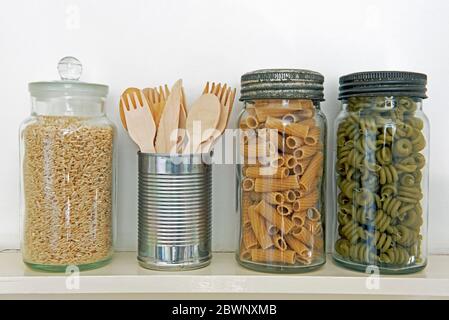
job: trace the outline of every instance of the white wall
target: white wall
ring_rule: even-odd
[[[256,69],[278,67],[308,68],[325,74],[325,101],[323,108],[331,123],[337,112],[337,82],[340,75],[361,70],[384,69],[412,70],[427,73],[429,77],[429,97],[424,106],[432,124],[431,165],[430,244],[433,253],[449,253],[449,145],[447,134],[449,111],[448,95],[449,59],[449,3],[445,1],[376,0],[360,1],[230,0],[226,1],[172,0],[159,1],[139,0],[38,0],[11,0],[0,3],[0,90],[2,103],[0,132],[2,150],[0,160],[0,249],[18,247],[19,240],[18,193],[18,125],[29,113],[27,82],[57,78],[56,63],[63,55],[74,55],[83,62],[85,70],[83,80],[109,84],[111,89],[107,111],[111,119],[119,123],[117,103],[121,90],[128,86],[144,86],[171,83],[179,77],[183,77],[189,101],[195,98],[206,80],[225,81],[237,87],[242,73]],[[120,127],[119,216],[118,249],[134,249],[136,241],[136,149]],[[217,250],[233,250],[236,216],[233,210],[234,180],[232,166],[215,169],[214,246]]]

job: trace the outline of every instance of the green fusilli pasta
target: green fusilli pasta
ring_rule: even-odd
[[[350,97],[347,101],[346,116],[339,120],[337,130],[336,170],[337,180],[337,210],[338,236],[335,243],[335,253],[341,259],[364,265],[371,264],[389,267],[403,267],[422,261],[421,252],[423,216],[423,211],[420,204],[424,197],[421,182],[426,159],[422,152],[426,147],[426,141],[423,133],[424,121],[415,115],[418,110],[417,101],[408,97]]]

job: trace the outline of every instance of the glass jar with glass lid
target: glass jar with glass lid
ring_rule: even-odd
[[[237,261],[245,267],[259,271],[292,273],[308,271],[325,264],[324,225],[325,206],[324,201],[326,126],[326,119],[320,108],[320,103],[323,99],[323,76],[315,71],[291,69],[272,69],[255,71],[243,75],[241,81],[241,99],[244,103],[244,108],[238,120],[240,153],[237,175],[238,212],[240,216],[239,248],[237,254]]]
[[[73,57],[66,57],[59,62],[58,69],[61,77],[60,81],[29,83],[29,89],[32,99],[31,116],[22,123],[20,130],[21,162],[21,184],[22,244],[23,261],[31,268],[46,271],[63,272],[68,267],[76,267],[82,270],[97,268],[106,264],[111,260],[113,244],[113,213],[115,205],[114,143],[115,127],[105,116],[104,105],[108,89],[105,85],[78,82],[82,69],[81,63]]]
[[[341,77],[339,98],[342,109],[335,123],[336,148],[334,156],[336,204],[336,211],[333,258],[338,264],[351,269],[366,271],[368,266],[378,268],[381,273],[409,273],[421,270],[426,266],[427,244],[429,138],[429,122],[423,111],[422,103],[426,96],[426,75],[417,73],[405,72],[380,71],[355,73]]]

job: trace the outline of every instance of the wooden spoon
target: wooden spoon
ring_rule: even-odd
[[[215,85],[215,83],[212,83],[212,87],[210,93],[214,94],[220,99],[221,109],[221,113],[219,121],[217,125],[217,130],[213,136],[207,141],[203,142],[201,147],[203,152],[210,152],[214,144],[223,133],[227,127],[232,110],[234,102],[236,91],[235,89],[232,89],[225,84],[222,86],[221,84]],[[208,82],[203,92],[207,92],[209,89],[209,84]]]
[[[188,134],[188,141],[186,146],[184,149],[184,153],[197,153],[201,151],[201,144],[215,134],[216,128],[219,121],[220,120],[221,108],[219,99],[214,94],[203,94],[195,102],[192,106],[187,116],[186,125],[186,130]]]

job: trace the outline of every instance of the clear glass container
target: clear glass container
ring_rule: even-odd
[[[20,130],[22,245],[23,260],[29,267],[43,271],[64,272],[67,267],[77,267],[81,270],[93,269],[107,264],[111,259],[113,251],[113,213],[115,209],[115,166],[114,143],[116,132],[115,126],[107,118],[104,111],[104,104],[109,87],[101,85],[78,82],[82,67],[78,60],[71,57],[66,57],[60,61],[58,67],[62,81],[30,83],[29,88],[32,100],[31,116],[22,123]]]
[[[333,257],[336,263],[345,267],[363,272],[376,268],[382,273],[409,273],[419,271],[425,267],[427,259],[428,174],[429,154],[429,122],[422,109],[422,101],[425,97],[426,76],[421,74],[398,72],[366,72],[346,76],[340,79],[340,95],[342,110],[335,122],[336,147],[334,161],[335,174],[336,212]]]
[[[325,243],[324,239],[325,209],[325,171],[326,119],[320,108],[320,102],[323,98],[322,86],[324,79],[320,74],[305,70],[276,70],[258,70],[242,76],[242,98],[245,107],[238,120],[240,136],[240,161],[237,172],[238,211],[240,218],[239,246],[236,257],[238,262],[243,266],[254,270],[268,272],[291,273],[310,271],[325,263]],[[314,85],[319,89],[311,91],[306,88]]]

